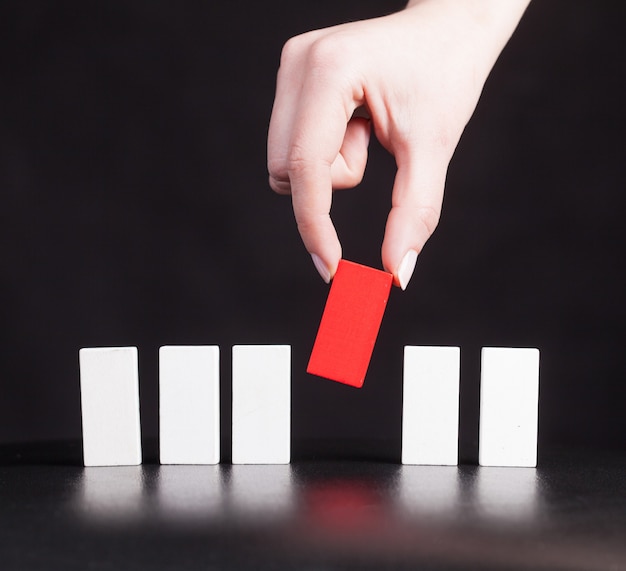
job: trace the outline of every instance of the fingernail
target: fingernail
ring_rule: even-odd
[[[312,259],[315,266],[318,272],[324,281],[328,284],[330,281],[331,276],[329,270],[319,256],[315,254],[311,254]]]
[[[418,255],[416,251],[411,249],[404,256],[398,268],[397,273],[399,284],[402,290],[405,290],[413,274],[415,268]]]

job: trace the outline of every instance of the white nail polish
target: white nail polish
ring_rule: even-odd
[[[318,272],[322,278],[327,284],[330,283],[330,272],[323,262],[320,257],[315,254],[311,254],[312,259],[315,266]]]
[[[405,290],[413,274],[417,260],[418,254],[416,251],[411,249],[404,256],[398,268],[397,273],[399,283],[402,290]]]

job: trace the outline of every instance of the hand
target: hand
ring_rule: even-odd
[[[378,140],[396,158],[397,170],[382,249],[383,268],[394,275],[394,283],[405,290],[413,272],[417,257],[439,221],[448,165],[463,131],[474,110],[488,74],[530,0],[419,0],[410,2],[405,10],[385,17],[316,30],[290,39],[283,48],[268,138],[268,166],[271,187],[278,193],[292,195],[293,209],[301,237],[324,281],[330,282],[341,257],[341,246],[330,216],[332,190],[355,187],[362,179],[366,165],[371,123],[359,114],[368,115]],[[354,114],[360,107],[365,113]]]

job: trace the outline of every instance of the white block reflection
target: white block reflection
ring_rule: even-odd
[[[533,468],[489,467],[479,467],[475,487],[475,496],[477,512],[480,516],[497,524],[504,523],[521,524],[532,521],[537,511],[539,499],[537,470]]]
[[[456,515],[460,511],[459,500],[459,472],[457,466],[414,466],[406,465],[401,468],[399,483],[398,498],[399,508],[404,514],[416,517],[427,516],[433,518],[447,519]]]
[[[95,522],[116,524],[134,522],[142,516],[144,479],[142,466],[118,466],[114,467],[86,467],[83,472],[80,491],[77,500],[77,510],[87,518]]]
[[[219,466],[215,465],[207,466],[183,465],[172,466],[168,465],[159,467],[157,483],[157,503],[160,517],[167,520],[190,522],[207,521],[214,520],[220,517],[223,506],[223,475]]]
[[[293,513],[295,506],[295,498],[292,467],[288,465],[233,465],[231,469],[229,487],[229,502],[231,510],[236,517],[251,520],[265,521],[285,518]]]

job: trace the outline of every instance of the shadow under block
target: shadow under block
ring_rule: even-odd
[[[239,345],[233,347],[232,358],[232,464],[288,464],[290,460],[291,394],[291,347],[287,345]]]
[[[459,395],[460,353],[459,347],[442,347],[406,346],[404,350],[402,440],[402,464],[437,465],[458,465]]]
[[[138,374],[138,359],[136,347],[113,347],[111,348],[83,348],[79,352],[81,398],[84,462],[84,466],[117,466],[142,464],[141,450]]]
[[[159,408],[160,460],[161,464],[217,464],[220,460],[219,404],[219,346],[163,346],[159,352]]]
[[[535,467],[537,463],[537,439],[539,383],[539,350],[534,348],[482,348],[480,399],[479,464],[485,466]]]
[[[393,279],[392,274],[341,259],[331,286],[326,304],[307,368],[308,373],[353,386],[358,388],[362,387],[387,303]]]

